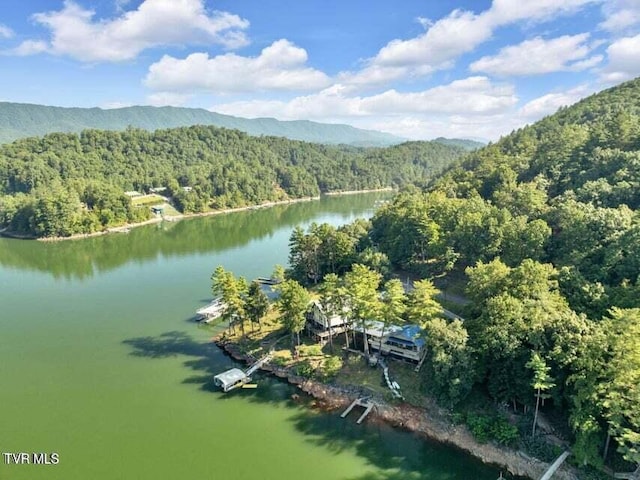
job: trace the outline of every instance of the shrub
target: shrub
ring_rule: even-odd
[[[503,417],[496,417],[490,427],[490,435],[493,440],[503,445],[512,446],[519,440],[519,433],[518,428],[510,423]]]
[[[513,446],[518,440],[520,436],[517,427],[509,423],[507,419],[501,416],[495,416],[473,413],[466,414],[466,425],[477,440],[481,443],[485,443],[491,440],[503,445]]]
[[[522,441],[521,446],[526,452],[539,459],[548,462],[552,462],[562,453],[562,449],[556,445],[551,444],[547,442],[541,437],[531,438],[530,435],[524,435]]]
[[[315,370],[314,368],[308,360],[299,363],[295,368],[297,375],[299,375],[305,378],[311,378],[314,374]]]
[[[491,417],[485,415],[469,413],[466,418],[466,424],[469,429],[476,439],[481,443],[486,443],[490,437]]]
[[[306,357],[319,356],[323,355],[322,351],[322,347],[319,345],[302,345],[298,347],[298,350],[300,357]]]
[[[338,357],[334,356],[330,356],[324,360],[321,374],[322,378],[326,380],[335,377],[342,367],[344,362]]]

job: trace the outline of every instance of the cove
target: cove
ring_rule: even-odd
[[[0,478],[37,480],[136,479],[204,479],[407,480],[497,479],[499,471],[455,450],[373,421],[357,426],[354,419],[341,420],[337,413],[322,413],[290,399],[296,390],[284,382],[265,376],[258,376],[259,388],[225,395],[215,389],[211,376],[235,364],[209,341],[214,332],[209,327],[199,327],[191,320],[194,310],[209,300],[210,275],[217,264],[249,279],[270,274],[275,263],[286,264],[288,238],[295,224],[305,226],[314,221],[338,225],[372,213],[376,201],[389,198],[388,192],[346,196],[137,228],[128,233],[55,243],[0,239],[0,449],[4,452],[55,452],[60,456],[58,465],[0,465]]]

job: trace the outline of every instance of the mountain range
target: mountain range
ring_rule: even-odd
[[[43,135],[55,132],[78,133],[84,129],[123,130],[130,126],[147,130],[153,130],[195,125],[207,125],[239,130],[254,136],[276,136],[316,143],[333,144],[346,144],[358,146],[387,146],[400,143],[405,139],[390,134],[376,131],[359,129],[345,124],[327,124],[303,120],[295,121],[281,121],[271,118],[248,119],[215,113],[204,109],[169,107],[136,106],[113,109],[89,108],[69,108],[17,103],[0,102],[0,143],[7,143],[20,138]]]
[[[250,119],[221,114],[197,108],[135,106],[112,109],[90,108],[70,108],[19,103],[0,102],[0,143],[8,143],[21,138],[40,136],[55,132],[78,133],[87,129],[122,131],[129,127],[139,128],[151,131],[161,129],[198,125],[214,126],[238,130],[253,136],[272,136],[323,144],[343,144],[365,147],[382,147],[403,143],[406,139],[387,133],[371,130],[360,129],[346,124],[328,124],[304,120],[282,121],[271,118],[260,118]],[[440,137],[436,141],[450,146],[454,145],[469,150],[481,147],[484,143],[462,139],[448,139]]]

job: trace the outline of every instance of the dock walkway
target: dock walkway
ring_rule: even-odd
[[[560,455],[549,468],[539,480],[549,480],[561,465],[571,453],[568,449]]]
[[[624,473],[616,473],[614,474],[614,478],[618,479],[633,480],[640,480],[640,466],[639,464],[637,468],[634,472]]]
[[[237,368],[233,368],[214,376],[214,383],[218,386],[222,388],[224,392],[228,392],[239,387],[243,387],[251,381],[251,375],[257,371],[262,365],[271,359],[272,355],[271,352],[252,364],[245,372]]]
[[[354,400],[341,415],[341,418],[345,418],[357,405],[366,409],[364,411],[355,423],[360,424],[367,416],[376,405],[367,398],[369,397],[361,397]]]

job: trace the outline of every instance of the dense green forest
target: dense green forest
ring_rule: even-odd
[[[152,131],[134,129],[118,132],[87,130],[78,135],[58,133],[39,138],[24,139],[0,147],[0,228],[38,236],[61,236],[98,231],[107,227],[146,219],[150,215],[148,207],[135,207],[125,191],[146,192],[155,187],[166,187],[165,194],[171,197],[176,208],[185,213],[259,204],[264,202],[319,195],[323,191],[356,190],[425,183],[430,175],[440,171],[462,155],[464,150],[434,142],[411,142],[388,148],[362,148],[313,144],[274,137],[252,137],[239,131],[200,126]]]
[[[403,142],[403,139],[383,132],[365,130],[342,124],[327,124],[303,120],[299,121],[281,121],[271,118],[263,118],[249,119],[216,113],[204,109],[190,108],[138,106],[113,109],[87,108],[68,108],[29,104],[0,102],[0,144],[27,137],[40,136],[55,132],[76,133],[89,129],[122,131],[131,126],[147,130],[165,129],[198,125],[208,125],[237,130],[256,136],[279,136],[291,139],[326,144],[347,144],[357,146],[387,146]]]
[[[422,189],[410,188],[378,211],[369,224],[362,222],[337,230],[315,225],[307,232],[296,230],[291,239],[291,276],[307,284],[349,271],[354,264],[364,265],[385,275],[394,267],[410,271],[422,278],[431,278],[444,287],[453,283],[463,290],[470,304],[454,306],[467,320],[435,323],[428,315],[421,319],[433,349],[423,382],[427,390],[450,405],[462,402],[473,385],[498,404],[510,405],[514,411],[535,410],[543,403],[546,411],[564,419],[573,438],[573,455],[577,462],[596,466],[615,460],[614,449],[634,467],[640,461],[640,213],[640,80],[634,80],[593,96],[470,154]],[[442,369],[442,358],[449,358],[448,369]],[[456,384],[455,399],[448,389]],[[356,229],[361,235],[346,234]]]

